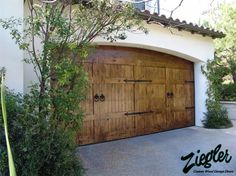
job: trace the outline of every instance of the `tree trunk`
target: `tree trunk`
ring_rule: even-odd
[[[233,81],[235,85],[236,83],[236,72],[232,73]]]

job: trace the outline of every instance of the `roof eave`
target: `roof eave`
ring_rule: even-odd
[[[188,23],[185,21],[181,21],[178,19],[174,20],[173,18],[167,18],[163,15],[161,15],[161,16],[155,13],[154,14],[150,14],[149,11],[145,11],[143,12],[137,12],[137,13],[142,19],[147,21],[147,23],[150,23],[152,21],[158,22],[167,27],[175,28],[179,30],[184,30],[193,33],[199,34],[203,36],[208,36],[213,38],[213,39],[217,38],[221,38],[225,37],[225,34],[222,32],[216,31],[212,29],[208,28],[204,28],[203,26],[194,25],[193,23]]]

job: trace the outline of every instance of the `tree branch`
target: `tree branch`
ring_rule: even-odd
[[[171,18],[172,17],[174,12],[180,7],[181,7],[182,4],[184,0],[181,0],[177,6],[172,10],[171,11],[169,18]]]

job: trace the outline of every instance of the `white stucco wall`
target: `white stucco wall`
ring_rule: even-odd
[[[18,49],[18,47],[12,39],[10,35],[8,29],[7,31],[3,29],[0,26],[0,67],[5,67],[7,71],[6,74],[6,85],[11,89],[13,89],[18,92],[23,92],[23,65],[22,61],[23,57],[23,52]],[[0,12],[0,17],[1,19],[5,19],[9,18],[13,16],[19,18],[23,18],[23,0],[7,0],[5,1],[1,1]],[[22,27],[18,27],[20,28],[18,29],[22,31]]]
[[[232,120],[236,120],[236,101],[222,101],[220,102],[222,106],[226,109],[228,113],[228,117]]]
[[[112,43],[107,42],[101,38],[98,38],[94,41],[99,45],[109,45],[124,46],[141,48],[153,50],[162,52],[174,55],[185,59],[194,62],[195,89],[195,122],[196,126],[202,126],[202,121],[204,117],[204,112],[206,112],[206,108],[205,103],[207,97],[206,93],[207,87],[207,81],[205,77],[201,72],[201,66],[209,59],[214,59],[214,48],[213,39],[210,37],[205,37],[201,35],[197,34],[192,34],[189,32],[183,31],[179,31],[175,29],[168,29],[156,24],[146,24],[146,26],[149,30],[149,35],[142,34],[128,33],[128,38],[125,40],[119,41]]]
[[[110,43],[106,41],[101,38],[94,40],[97,44],[108,45],[126,46],[130,46],[140,48],[149,49],[166,53],[181,57],[194,62],[204,62],[208,59],[212,59],[214,56],[214,47],[212,38],[208,37],[204,37],[198,34],[192,34],[189,32],[183,31],[179,31],[175,29],[168,29],[156,24],[146,24],[145,27],[148,28],[149,32],[147,35],[142,33],[127,33],[128,37],[126,40],[120,40],[114,43]]]
[[[29,93],[30,91],[30,85],[32,85],[36,83],[39,83],[38,77],[36,75],[35,70],[32,64],[29,64],[24,62],[23,65],[23,71],[24,83],[23,81],[24,89],[24,93]],[[41,40],[40,41],[39,37],[35,36],[35,50],[38,51],[42,51],[42,47]],[[24,6],[24,17],[26,17],[30,15],[29,7],[26,3]],[[29,58],[29,56],[28,52],[24,51],[24,58]]]

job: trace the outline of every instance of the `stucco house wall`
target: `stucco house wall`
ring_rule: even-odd
[[[7,72],[6,75],[6,83],[9,88],[13,89],[17,92],[19,92],[23,93],[24,89],[23,80],[24,80],[23,73],[23,51],[19,50],[18,47],[12,39],[9,33],[10,32],[5,30],[1,28],[0,29],[0,67],[5,67]],[[0,18],[2,19],[6,19],[12,17],[23,18],[24,11],[23,8],[23,0],[8,0],[6,1],[1,1],[0,12]],[[22,31],[22,25],[18,30]]]
[[[193,34],[183,30],[179,31],[175,29],[164,28],[163,26],[156,24],[145,24],[149,31],[149,35],[142,34],[128,33],[128,39],[119,41],[112,43],[110,43],[98,37],[94,42],[100,45],[112,45],[142,48],[166,53],[180,57],[194,62],[195,90],[195,124],[198,126],[202,126],[201,120],[204,118],[203,114],[206,110],[205,101],[207,97],[206,93],[207,85],[207,81],[201,72],[201,66],[205,63],[207,59],[212,59],[214,56],[214,49],[213,40],[211,37],[203,36],[199,34]],[[6,82],[8,87],[18,92],[27,92],[27,87],[32,81],[36,81],[36,77],[32,70],[32,66],[23,63],[24,53],[18,49],[18,48],[11,39],[8,32],[0,29],[0,62],[1,66],[5,66],[7,70]],[[13,16],[23,18],[24,11],[23,8],[23,1],[18,1],[17,3],[13,0],[6,1],[2,2],[0,14],[0,18],[7,18]]]
[[[222,106],[226,109],[228,113],[228,117],[232,120],[236,120],[236,101],[222,101],[220,102]]]

